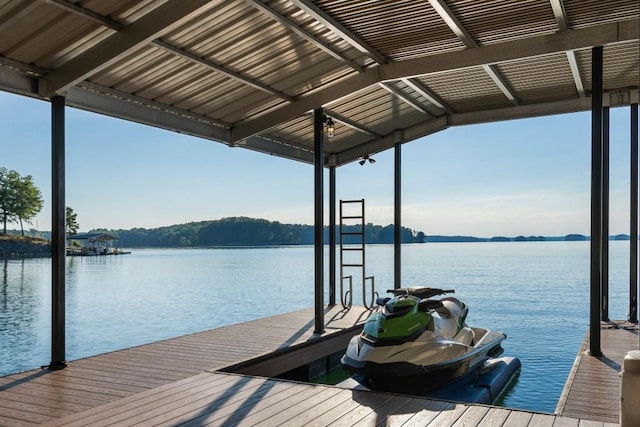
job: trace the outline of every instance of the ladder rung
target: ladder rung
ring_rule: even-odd
[[[339,234],[344,235],[364,235],[364,233],[360,232],[342,232]]]
[[[351,216],[343,216],[340,218],[345,219],[363,219],[363,216],[349,215]]]
[[[352,247],[346,248],[344,247],[340,249],[344,251],[363,251],[364,249],[364,247],[360,247],[356,248]]]
[[[342,264],[343,267],[364,267],[364,264]]]

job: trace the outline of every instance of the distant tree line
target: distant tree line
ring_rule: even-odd
[[[525,236],[507,237],[503,236],[485,237],[463,236],[458,235],[454,236],[436,235],[429,235],[425,236],[426,242],[431,243],[462,242],[532,242],[555,241],[585,241],[589,240],[589,237],[581,234],[568,234],[564,236]],[[615,236],[610,236],[610,240],[629,240],[629,235],[620,234]]]
[[[116,233],[125,247],[195,247],[218,246],[255,246],[278,245],[310,245],[314,243],[314,227],[310,225],[288,224],[244,217],[230,217],[218,220],[194,222],[150,229],[142,228],[135,228],[128,230],[92,230]],[[365,227],[365,238],[367,244],[386,244],[393,243],[394,231],[394,225],[381,226],[368,223]],[[401,243],[423,243],[425,239],[424,233],[401,227]],[[360,231],[360,225],[344,227],[343,231]],[[356,242],[356,236],[345,236],[344,243],[352,243]],[[329,229],[325,226],[324,233],[324,243],[329,242]],[[336,242],[339,242],[339,226],[337,226],[336,237]]]

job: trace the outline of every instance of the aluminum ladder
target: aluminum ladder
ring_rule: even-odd
[[[375,290],[375,281],[374,276],[366,276],[365,249],[366,245],[365,224],[365,202],[363,198],[359,200],[340,200],[340,223],[339,232],[340,254],[340,294],[342,307],[348,310],[353,304],[353,274],[346,275],[347,270],[359,269],[362,280],[362,294],[364,307],[369,310],[373,309],[378,294]],[[370,282],[370,299],[367,298],[367,282]],[[349,282],[345,291],[345,280]]]

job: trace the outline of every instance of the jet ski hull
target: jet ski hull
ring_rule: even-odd
[[[374,361],[376,351],[380,353],[387,350],[383,347],[368,348],[369,353],[364,361],[362,348],[364,344],[355,342],[350,347],[341,360],[343,367],[354,374],[354,378],[367,388],[378,391],[413,394],[422,394],[435,390],[470,374],[478,368],[490,357],[495,357],[502,353],[501,342],[507,337],[503,333],[474,328],[477,333],[482,331],[482,337],[475,346],[466,346],[464,353],[450,359],[433,363],[428,363],[428,354],[422,362],[416,359],[412,362],[406,361]],[[455,346],[451,341],[440,343],[441,348]],[[397,354],[408,354],[408,349],[396,348]],[[360,337],[354,337],[353,340],[360,340]]]
[[[444,385],[433,391],[408,393],[423,397],[451,401],[484,404],[495,404],[512,383],[517,380],[521,365],[519,358],[502,356],[495,358],[489,357],[480,367],[475,369],[467,375],[451,383]],[[336,385],[340,387],[356,390],[370,390],[361,382],[357,382],[353,376]]]

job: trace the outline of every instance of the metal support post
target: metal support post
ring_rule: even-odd
[[[315,299],[315,325],[314,334],[322,334],[324,331],[324,290],[323,284],[324,280],[323,273],[324,266],[323,241],[324,236],[323,229],[323,176],[324,172],[323,121],[324,116],[322,108],[314,109],[313,121],[314,125],[314,232],[314,265],[315,273],[314,277]]]
[[[394,146],[394,289],[398,289],[401,288],[401,242],[402,235],[401,212],[401,142],[396,142]]]
[[[601,295],[601,321],[609,321],[609,312],[608,308],[609,298],[609,201],[609,189],[610,185],[609,172],[610,161],[609,150],[610,146],[609,129],[609,107],[604,107],[602,111],[602,230],[602,234]]]
[[[602,231],[602,86],[602,77],[603,48],[599,46],[592,48],[592,132],[591,141],[592,145],[591,198],[591,225],[590,242],[591,246],[590,259],[590,342],[589,352],[593,356],[602,356],[601,347],[600,313],[601,281]]]
[[[630,141],[631,149],[631,185],[630,206],[631,210],[630,215],[630,271],[629,294],[629,308],[628,321],[634,323],[638,323],[637,306],[638,308],[638,102],[630,105],[631,127],[630,131],[631,135]]]
[[[331,166],[329,169],[329,276],[329,305],[332,306],[336,304],[336,189],[335,166]]]
[[[51,99],[52,137],[52,225],[51,245],[52,267],[52,314],[51,361],[47,368],[51,370],[63,369],[67,366],[65,358],[65,261],[66,254],[65,237],[66,222],[65,217],[65,98],[61,96],[55,96]]]

